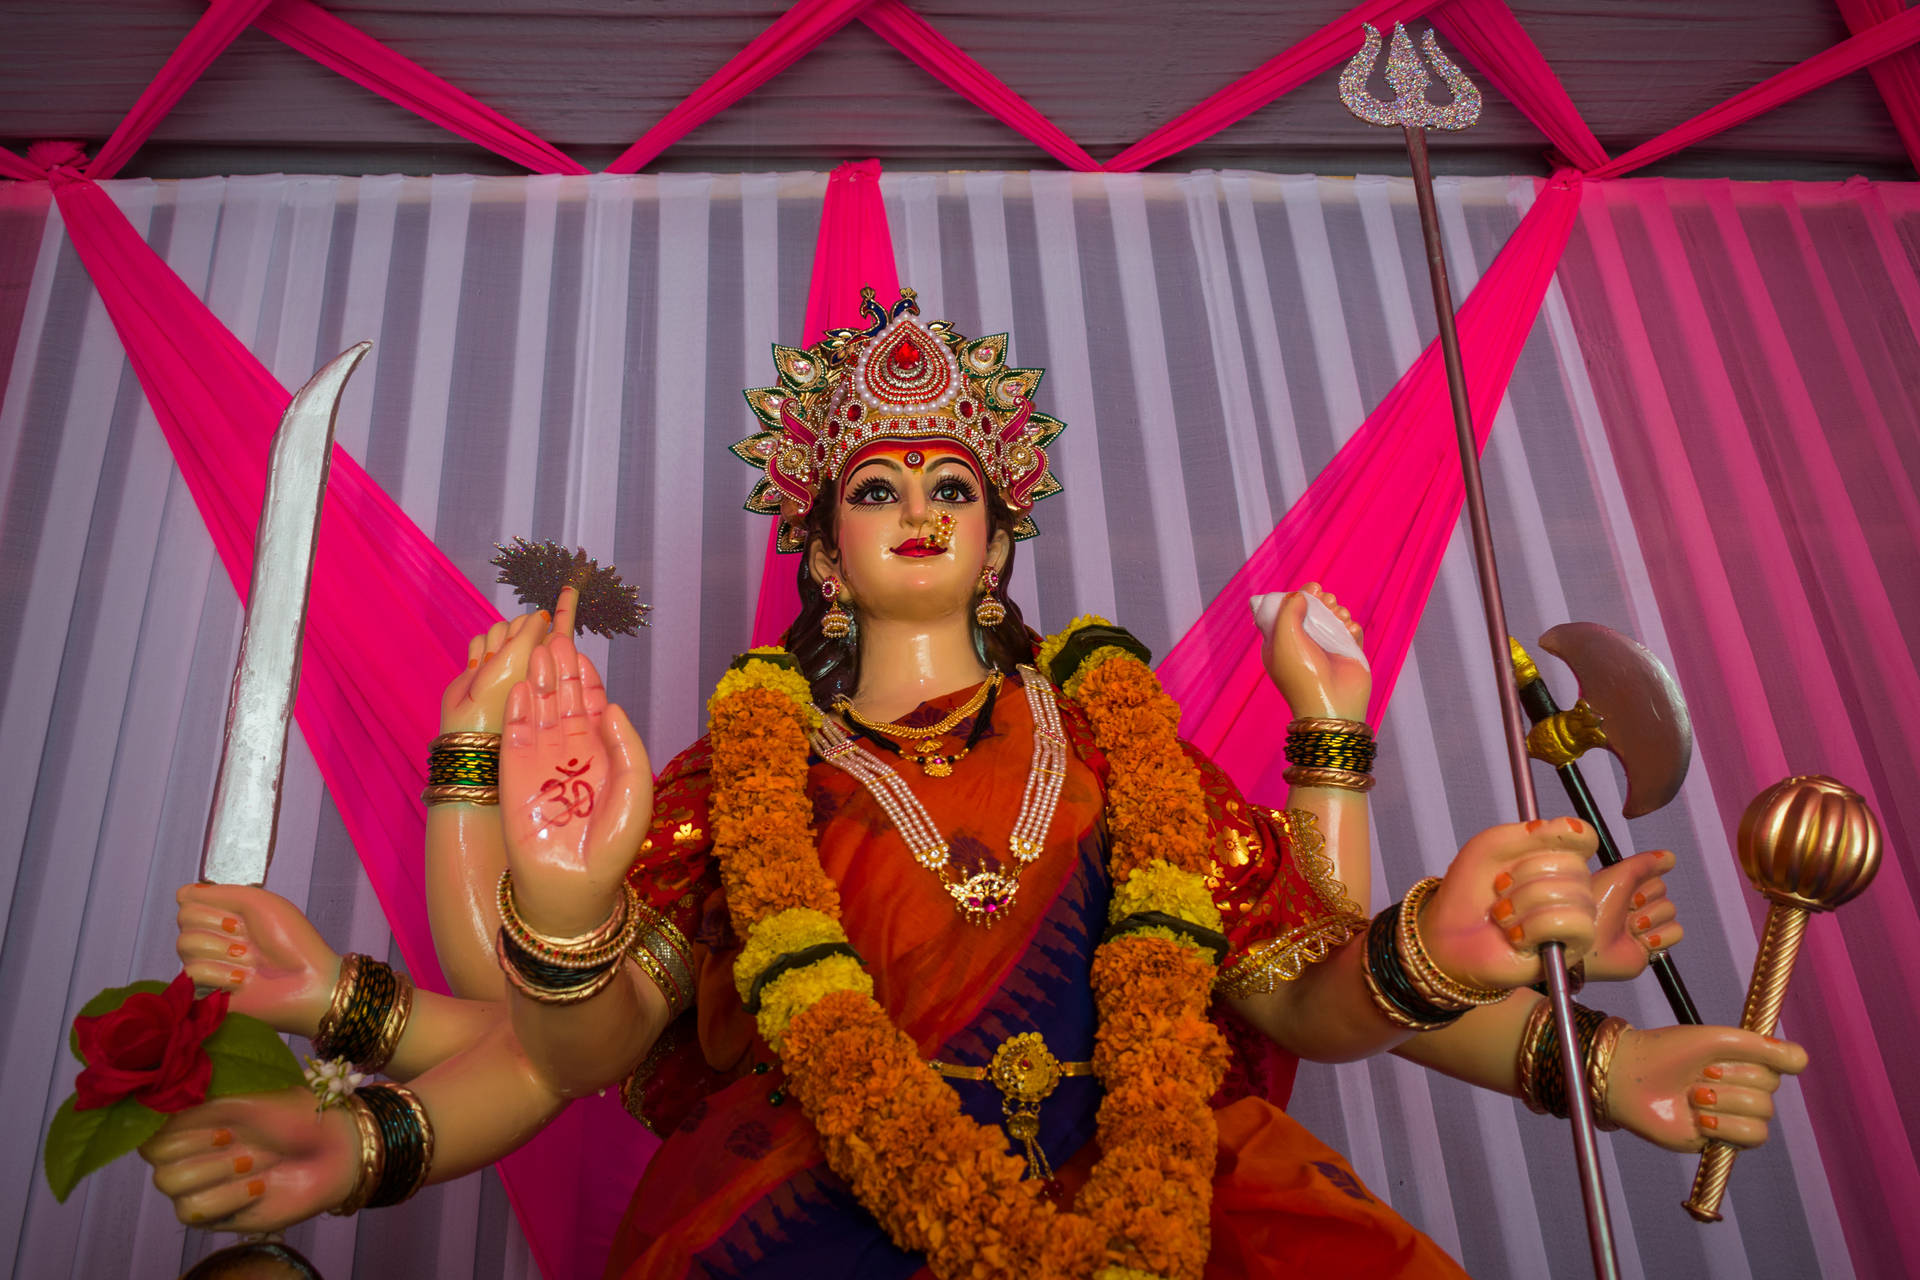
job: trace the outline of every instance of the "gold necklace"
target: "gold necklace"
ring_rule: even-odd
[[[939,741],[969,717],[977,714],[990,695],[999,690],[1004,674],[996,669],[965,703],[931,726],[905,726],[894,722],[873,720],[861,714],[844,694],[835,698],[833,709],[861,727],[902,743],[904,749],[927,776],[944,778],[952,774],[954,765],[969,752],[967,746],[952,752],[941,751]]]

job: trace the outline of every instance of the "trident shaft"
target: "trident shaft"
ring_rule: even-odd
[[[1528,822],[1539,817],[1526,744],[1526,723],[1508,661],[1508,633],[1442,241],[1437,216],[1426,139],[1426,128],[1463,130],[1478,120],[1482,100],[1475,85],[1441,53],[1431,28],[1422,39],[1427,58],[1453,92],[1453,101],[1437,107],[1426,99],[1429,76],[1403,26],[1395,24],[1386,77],[1397,96],[1391,103],[1372,98],[1365,87],[1380,53],[1380,32],[1366,24],[1364,48],[1348,63],[1339,80],[1343,103],[1364,122],[1403,128],[1411,162],[1459,451],[1467,510],[1489,644],[1500,701],[1519,819]],[[1605,1280],[1618,1280],[1619,1273],[1582,1058],[1574,1025],[1570,983],[1562,944],[1550,943],[1540,948],[1563,1066],[1595,1274]]]

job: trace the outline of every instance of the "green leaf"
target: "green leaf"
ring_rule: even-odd
[[[268,1092],[306,1084],[299,1061],[271,1027],[256,1018],[230,1011],[219,1028],[203,1044],[215,1068],[209,1097]]]
[[[166,989],[167,983],[151,980],[143,980],[121,987],[113,987],[102,990],[86,1003],[77,1016],[93,1017],[110,1012],[120,1007],[128,997],[137,992],[158,994]],[[74,1057],[82,1061],[76,1032],[69,1026],[69,1047]]]
[[[63,1203],[80,1179],[116,1159],[131,1152],[158,1131],[167,1117],[127,1097],[107,1107],[75,1111],[76,1097],[69,1097],[60,1107],[50,1125],[45,1146],[44,1169],[50,1187],[57,1200]]]

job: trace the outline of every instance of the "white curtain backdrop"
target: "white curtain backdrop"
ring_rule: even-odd
[[[818,174],[643,178],[259,178],[108,185],[137,227],[288,387],[355,340],[377,344],[348,391],[339,438],[476,583],[491,582],[491,543],[523,533],[581,544],[614,562],[656,610],[640,639],[587,645],[661,764],[698,734],[705,692],[749,634],[766,526],[739,509],[751,475],[723,449],[750,429],[740,389],[769,380],[768,344],[797,339],[825,179]],[[1,214],[0,278],[0,743],[0,1111],[12,1120],[0,1152],[0,1265],[31,1277],[168,1277],[220,1242],[177,1226],[138,1162],[110,1168],[56,1206],[39,1175],[39,1135],[73,1081],[64,1025],[98,987],[172,972],[173,888],[194,876],[240,617],[234,595],[56,212],[18,200]],[[965,333],[1012,332],[1012,359],[1049,369],[1040,403],[1068,423],[1054,462],[1067,492],[1036,510],[1043,537],[1022,547],[1011,590],[1033,624],[1050,629],[1085,611],[1115,616],[1164,654],[1434,333],[1418,220],[1406,181],[1207,173],[1181,175],[891,174],[882,181],[903,281]],[[1301,1071],[1293,1111],[1351,1159],[1369,1185],[1482,1277],[1585,1274],[1587,1249],[1566,1126],[1389,1058]],[[1673,619],[1658,611],[1563,301],[1555,290],[1522,357],[1486,457],[1511,623],[1524,638],[1573,616],[1610,624],[1664,652]],[[1464,838],[1513,811],[1470,555],[1456,536],[1382,732],[1375,878],[1395,891],[1444,865]],[[1618,1134],[1602,1143],[1625,1276],[1777,1277],[1852,1274],[1811,1130],[1789,1083],[1774,1143],[1739,1163],[1727,1224],[1705,1230],[1680,1212],[1694,1163]],[[521,1277],[533,1266],[492,1173],[432,1190],[406,1207],[303,1225],[288,1235],[329,1276]],[[1709,1017],[1735,1018],[1755,945],[1714,802],[1699,770],[1674,806],[1617,833],[1623,845],[1681,850],[1673,884],[1689,934],[1676,956]],[[302,904],[336,948],[392,952],[375,900],[296,733],[270,887]],[[1439,194],[1457,296],[1464,297],[1532,200],[1530,182],[1442,181]],[[1650,978],[1584,997],[1643,1026],[1671,1021]],[[1620,803],[1608,769],[1591,770],[1603,807]]]

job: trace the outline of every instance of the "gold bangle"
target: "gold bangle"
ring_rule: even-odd
[[[458,748],[499,751],[503,736],[496,732],[470,731],[455,731],[440,734],[431,741],[430,748]]]
[[[1363,957],[1362,974],[1369,994],[1376,1008],[1387,1020],[1400,1028],[1415,1032],[1432,1031],[1436,1026],[1412,1017],[1401,1010],[1382,992],[1370,961]]]
[[[541,934],[527,925],[518,913],[510,870],[503,870],[497,886],[497,905],[503,930],[520,950],[548,965],[564,969],[593,970],[611,962],[630,947],[643,922],[639,895],[631,883],[622,881],[620,899],[607,919],[590,931],[567,938]]]
[[[375,1118],[367,1104],[355,1094],[349,1094],[345,1100],[345,1108],[355,1124],[360,1150],[359,1173],[354,1187],[340,1205],[329,1211],[333,1216],[350,1217],[364,1207],[377,1186],[384,1171],[384,1147]]]
[[[1552,1012],[1551,1001],[1544,998],[1537,1002],[1523,1028],[1516,1060],[1518,1096],[1531,1112],[1546,1115],[1547,1107],[1537,1096],[1535,1084],[1544,1031],[1548,1031]]]
[[[333,988],[328,1009],[323,1015],[311,1039],[317,1051],[325,1056],[325,1047],[331,1044],[357,984],[363,956],[358,953],[348,953],[340,956],[340,970]]]
[[[1427,900],[1442,882],[1439,877],[1427,877],[1410,888],[1404,897],[1398,925],[1401,954],[1411,981],[1422,996],[1441,1007],[1462,1009],[1493,1004],[1505,999],[1509,993],[1506,989],[1474,986],[1454,979],[1438,966],[1427,951],[1418,929],[1418,917]]]
[[[1290,786],[1324,787],[1362,792],[1371,791],[1376,781],[1373,775],[1350,770],[1321,768],[1294,765],[1289,767],[1282,776]]]
[[[1325,718],[1299,717],[1289,723],[1288,732],[1330,732],[1349,733],[1371,739],[1375,736],[1373,730],[1365,721],[1339,718]]]
[[[1611,1117],[1609,1101],[1610,1069],[1621,1038],[1630,1025],[1625,1019],[1615,1016],[1608,1018],[1600,1025],[1586,1059],[1586,1071],[1593,1116],[1596,1128],[1603,1131],[1616,1131],[1622,1126]]]
[[[452,803],[465,803],[492,807],[499,803],[498,787],[490,787],[450,784],[425,788],[422,793],[422,801],[429,806]]]

